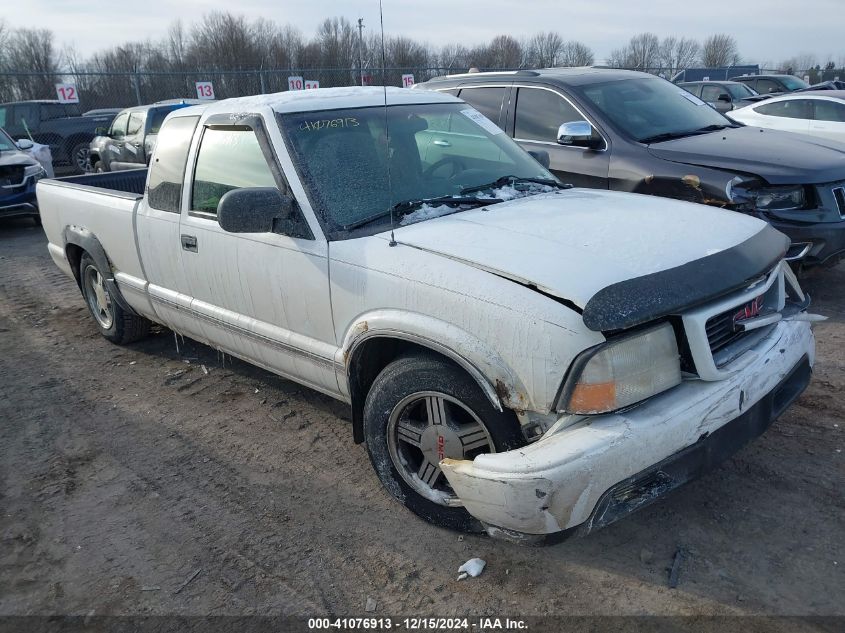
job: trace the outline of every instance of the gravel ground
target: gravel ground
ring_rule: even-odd
[[[818,360],[810,389],[766,434],[715,471],[644,510],[586,538],[537,549],[452,533],[425,524],[388,497],[372,471],[364,447],[353,444],[346,406],[186,339],[178,352],[167,329],[129,347],[113,346],[98,335],[75,285],[52,265],[43,231],[27,219],[0,221],[0,615],[19,614],[319,614],[364,615],[368,597],[376,602],[375,614],[558,614],[734,614],[845,615],[843,463],[845,356],[845,266],[811,274],[803,283],[815,298],[815,310],[831,318],[817,327]],[[487,560],[481,577],[457,583],[456,568],[474,555]],[[678,547],[686,549],[677,589],[668,588],[668,570]]]

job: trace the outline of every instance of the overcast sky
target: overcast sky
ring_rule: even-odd
[[[701,39],[714,32],[727,32],[737,38],[744,61],[775,62],[803,53],[814,53],[822,62],[830,55],[836,62],[845,56],[842,27],[845,16],[845,0],[709,0],[700,3],[689,0],[522,0],[384,0],[385,33],[401,34],[437,45],[456,40],[472,46],[503,32],[519,38],[541,30],[557,30],[567,39],[579,39],[593,48],[598,63],[635,33],[650,31],[662,37],[673,34]],[[352,21],[362,16],[369,31],[378,29],[378,0],[370,0],[174,0],[115,0],[105,3],[76,0],[4,0],[0,15],[13,27],[45,27],[55,31],[59,45],[72,44],[84,55],[125,41],[162,38],[171,22],[179,18],[187,25],[204,13],[215,9],[292,24],[310,36],[324,17],[343,15]]]

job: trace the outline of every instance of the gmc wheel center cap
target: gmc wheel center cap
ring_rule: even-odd
[[[446,425],[433,425],[427,427],[422,433],[420,447],[423,453],[428,460],[434,464],[438,464],[445,457],[460,459],[464,457],[463,444],[455,431]]]

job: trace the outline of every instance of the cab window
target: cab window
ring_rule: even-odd
[[[172,119],[165,124],[158,138],[153,159],[150,168],[148,195],[148,203],[151,208],[174,213],[180,213],[183,182],[189,149],[198,118],[199,117],[179,117]]]
[[[128,113],[121,113],[113,122],[110,131],[109,136],[115,139],[121,139],[125,137],[126,133],[129,115]]]
[[[197,157],[192,186],[192,210],[216,216],[218,203],[225,193],[238,188],[255,187],[277,187],[277,183],[260,147],[257,136],[253,130],[248,128],[210,128],[204,130]]]
[[[558,127],[565,123],[575,121],[584,120],[583,116],[570,104],[558,94],[548,90],[532,88],[519,88],[517,95],[515,127],[514,137],[519,140],[527,140],[556,143]]]
[[[131,113],[128,122],[126,136],[136,136],[142,131],[145,118],[143,113]]]

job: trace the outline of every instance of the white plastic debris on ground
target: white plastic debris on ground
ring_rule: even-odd
[[[468,577],[476,577],[481,574],[486,565],[486,561],[479,558],[472,558],[459,567],[458,572],[459,570],[458,580],[462,580]]]
[[[526,183],[516,187],[509,185],[491,190],[487,192],[478,192],[476,197],[480,200],[495,200],[507,201],[538,194],[552,193],[560,190],[555,187],[538,183]],[[400,222],[402,226],[408,225],[461,211],[462,207],[458,205],[435,204],[435,205],[424,204],[418,209],[404,216]]]
[[[45,170],[48,177],[53,178],[55,174],[53,168],[51,151],[49,146],[36,143],[33,143],[32,147],[22,151],[37,160]]]

